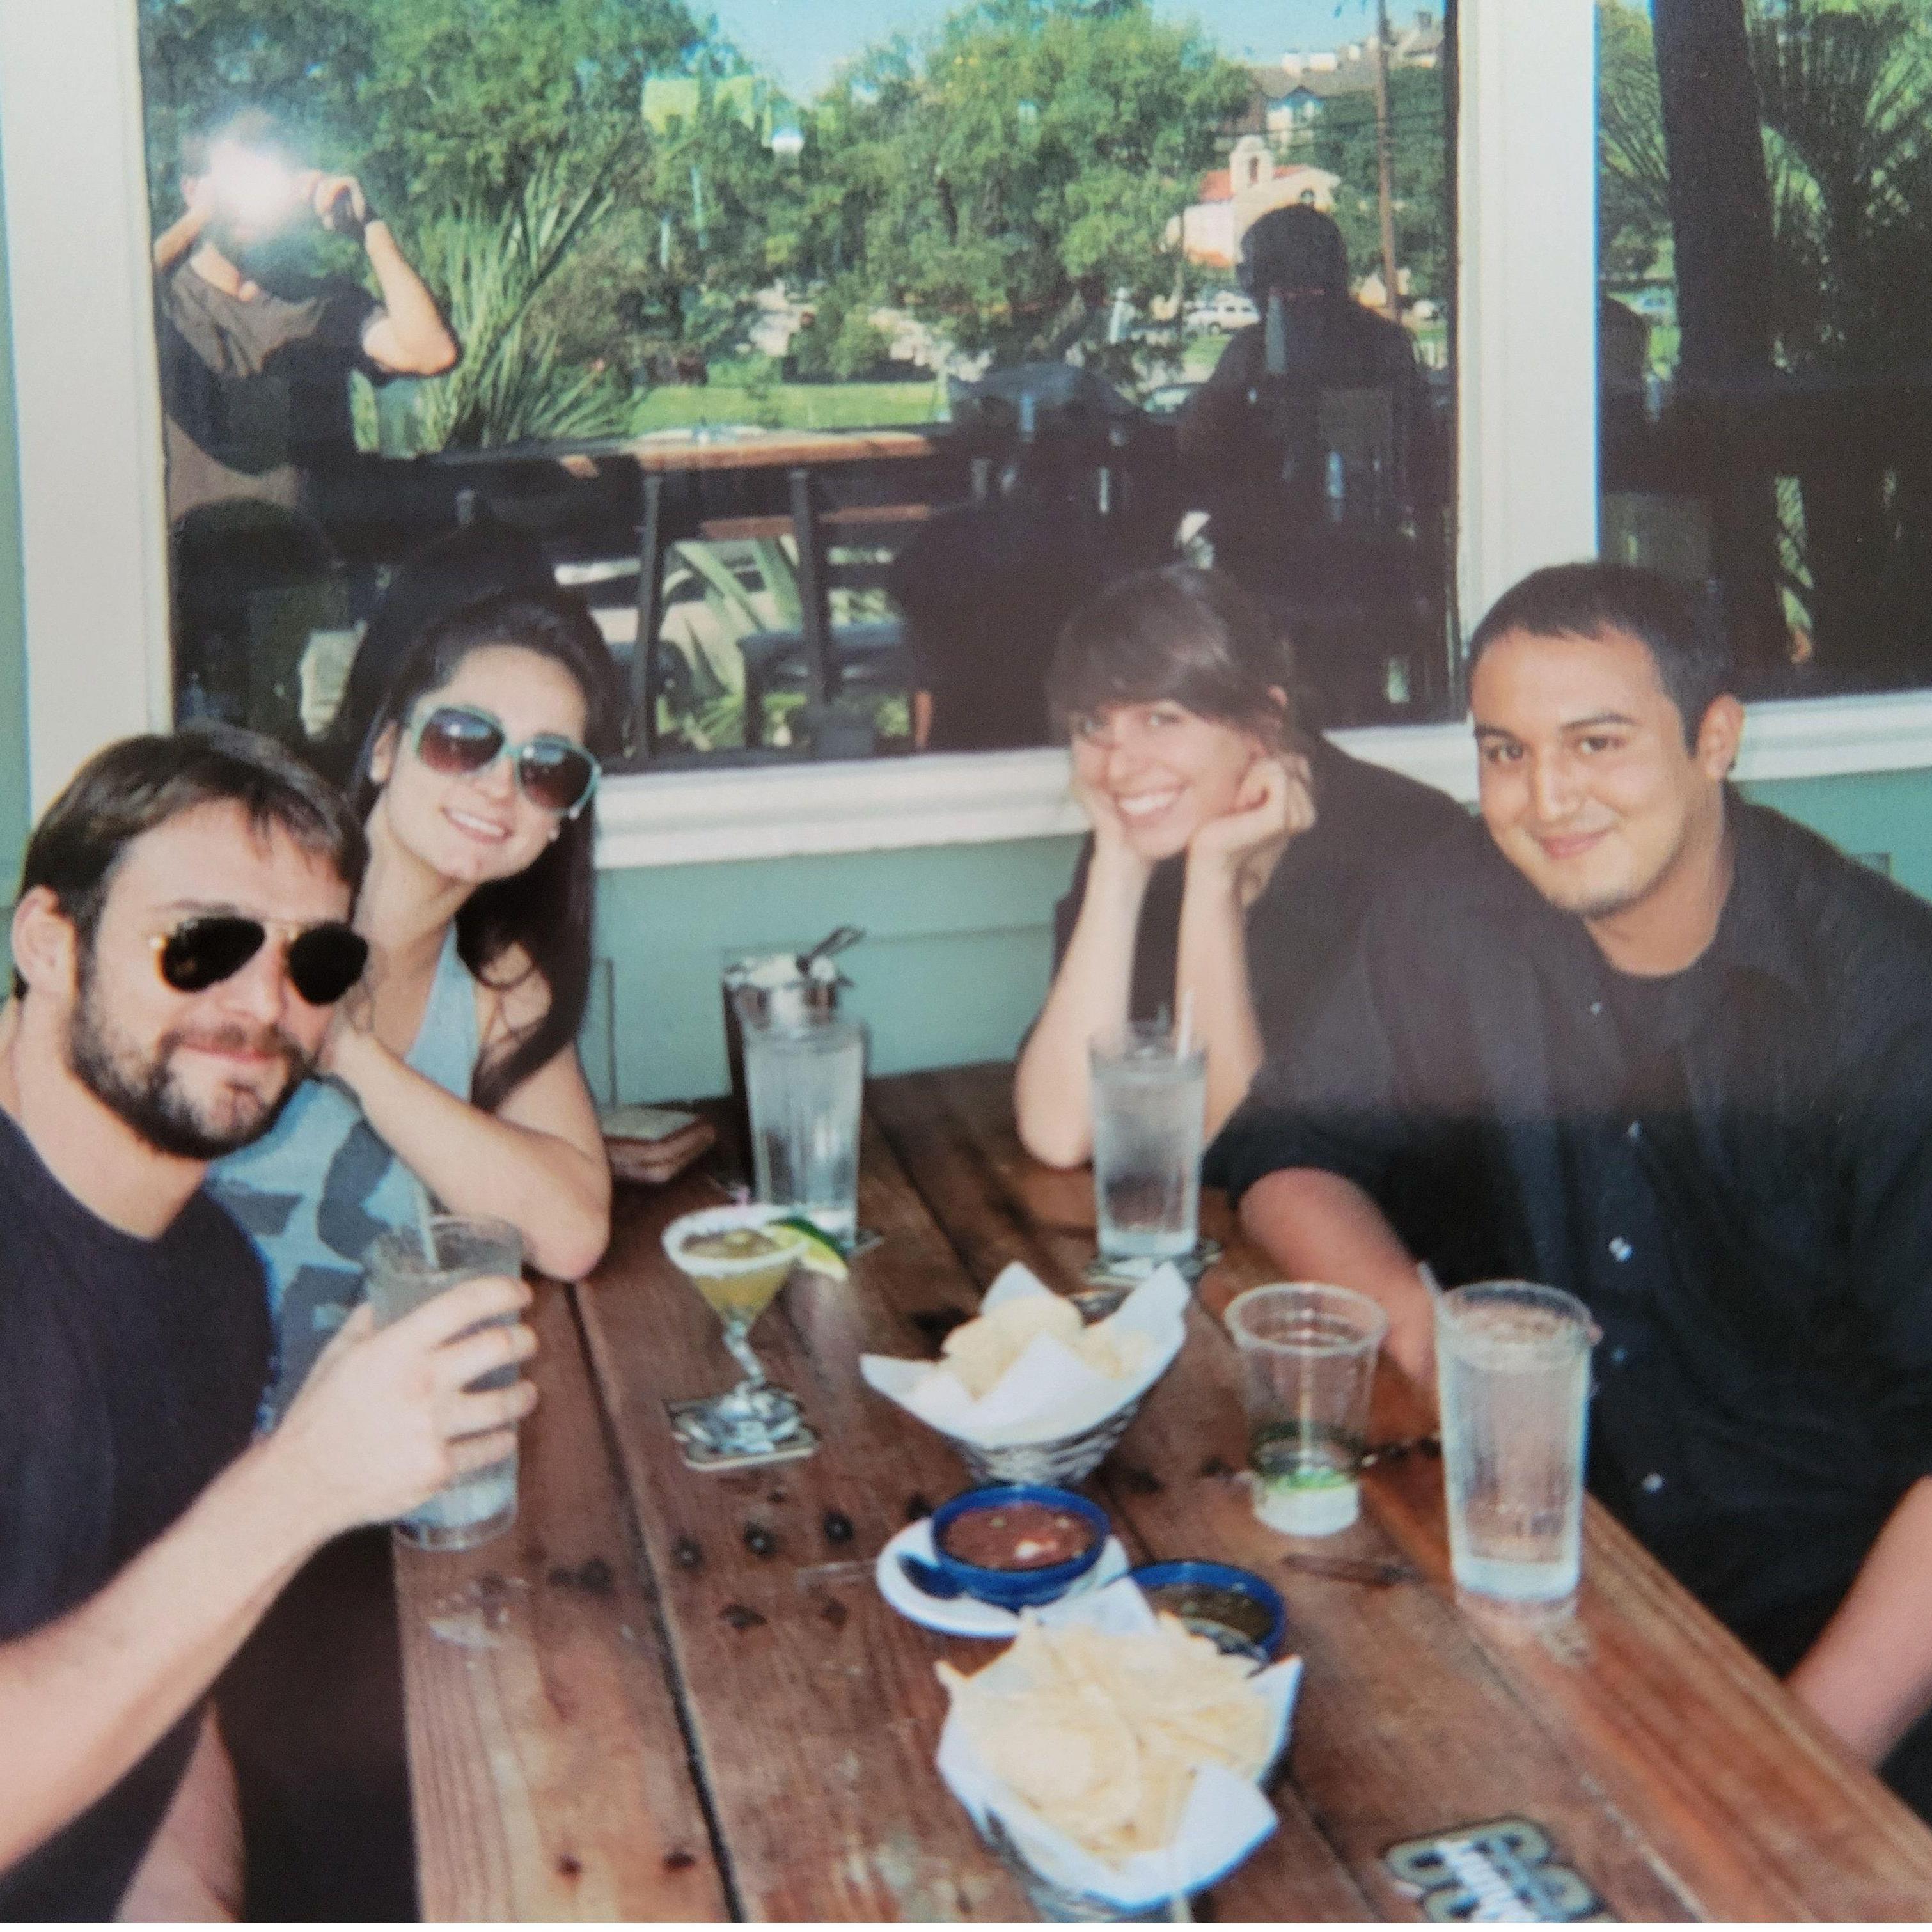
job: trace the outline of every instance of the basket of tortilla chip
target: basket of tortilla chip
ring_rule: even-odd
[[[1276,1828],[1276,1818],[1262,1790],[1285,1748],[1302,1666],[1298,1658],[1259,1671],[1153,1608],[1130,1581],[1123,1580],[1078,1600],[1022,1613],[1019,1635],[992,1664],[969,1678],[943,1662],[936,1667],[952,1702],[938,1753],[938,1768],[989,1844],[1012,1864],[1044,1916],[1109,1916],[1167,1904],[1223,1879]]]
[[[948,1438],[978,1481],[1071,1485],[1092,1472],[1126,1430],[1144,1395],[1175,1358],[1184,1342],[1190,1289],[1172,1267],[1158,1268],[1106,1319],[1088,1325],[1072,1301],[1051,1292],[1019,1263],[1001,1272],[983,1298],[980,1316],[949,1334],[937,1364],[865,1354],[860,1366],[867,1382]]]

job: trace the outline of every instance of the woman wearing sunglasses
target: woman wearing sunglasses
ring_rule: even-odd
[[[571,1279],[592,1267],[608,1240],[610,1181],[596,1117],[574,1052],[590,972],[596,754],[612,737],[619,705],[616,670],[589,614],[504,532],[462,531],[405,569],[371,620],[333,734],[337,775],[366,824],[372,857],[353,918],[368,968],[338,1007],[318,1069],[265,1140],[218,1166],[213,1185],[264,1256],[275,1306],[279,1362],[267,1409],[279,1414],[362,1292],[362,1256],[376,1234],[415,1219],[421,1188],[445,1208],[502,1216],[519,1226],[532,1266]],[[410,1918],[416,1912],[388,1534],[373,1532],[330,1545],[284,1593],[224,1678],[221,1719],[238,1772],[255,1918]],[[176,973],[219,978],[264,940],[208,922],[175,946]],[[326,994],[351,962],[298,938],[286,955],[297,993]]]
[[[344,706],[360,706],[358,750],[347,789],[367,827],[372,856],[354,922],[369,950],[368,969],[338,1009],[318,1068],[269,1137],[217,1168],[215,1189],[263,1252],[275,1305],[280,1356],[270,1408],[280,1412],[360,1294],[362,1256],[376,1232],[414,1220],[419,1185],[444,1209],[500,1215],[521,1228],[531,1264],[563,1279],[586,1273],[608,1240],[610,1182],[596,1115],[574,1052],[590,973],[596,752],[616,712],[616,675],[595,624],[574,601],[552,590],[506,592],[429,623],[380,689],[367,666]],[[218,932],[205,935],[210,951],[241,940]]]

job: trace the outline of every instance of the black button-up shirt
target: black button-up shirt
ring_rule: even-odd
[[[1601,1328],[1591,1428],[1592,1486],[1676,1574],[1726,1619],[1744,1626],[1844,1588],[1904,1489],[1932,1468],[1932,909],[1780,816],[1731,796],[1735,877],[1714,940],[1696,966],[1667,986],[1632,986],[1608,966],[1580,920],[1552,908],[1487,841],[1450,842],[1397,878],[1370,915],[1352,960],[1285,1055],[1270,1063],[1212,1152],[1210,1173],[1238,1193],[1270,1172],[1305,1166],[1339,1173],[1365,1188],[1446,1282],[1514,1276],[1567,1288],[1588,1304]]]

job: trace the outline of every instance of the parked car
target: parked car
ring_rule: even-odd
[[[1228,333],[1258,322],[1258,311],[1250,298],[1238,291],[1222,289],[1186,311],[1184,324],[1190,331]]]

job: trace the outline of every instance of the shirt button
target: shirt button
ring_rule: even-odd
[[[1612,1238],[1608,1244],[1608,1251],[1612,1259],[1619,1263],[1627,1262],[1630,1259],[1634,1252],[1632,1244],[1624,1238],[1618,1236]]]
[[[1591,1002],[1588,1010],[1590,1015],[1594,1017],[1600,1016],[1604,1010],[1604,1004],[1600,1000]]]
[[[1625,1130],[1626,1138],[1634,1142],[1641,1139],[1641,1124],[1635,1120],[1628,1124]]]
[[[1641,1480],[1640,1487],[1646,1494],[1654,1496],[1661,1492],[1666,1486],[1665,1479],[1660,1473],[1653,1472],[1645,1475]]]
[[[1610,1360],[1613,1366],[1622,1366],[1628,1360],[1628,1351],[1626,1346],[1618,1345],[1612,1347],[1610,1352]]]

